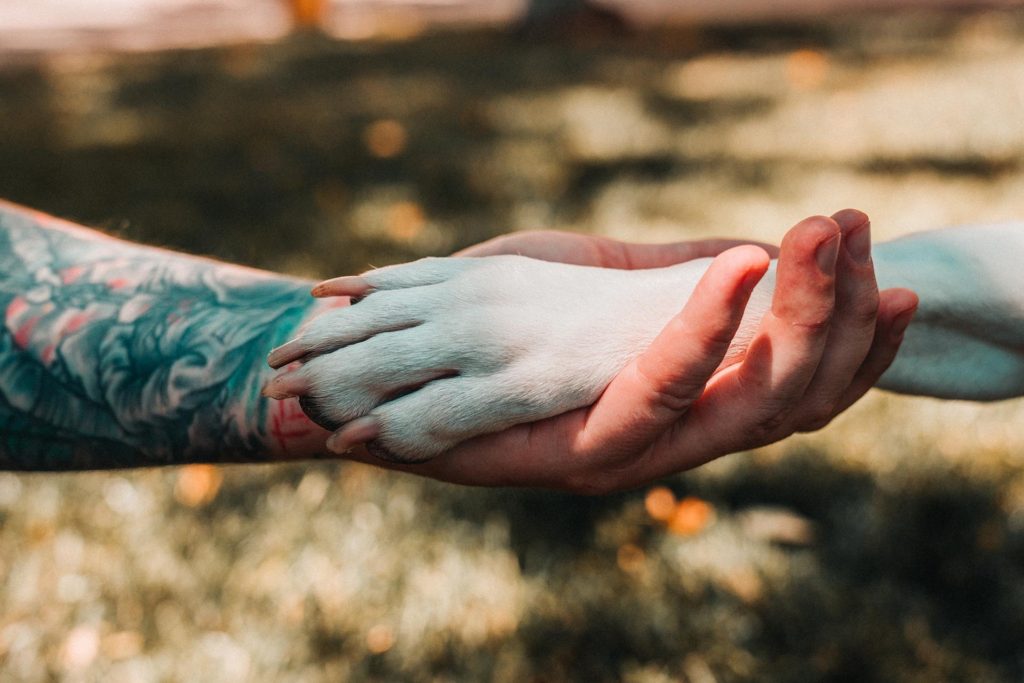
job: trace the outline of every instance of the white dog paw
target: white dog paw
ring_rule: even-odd
[[[304,410],[316,423],[333,430],[356,421],[375,436],[376,453],[407,462],[431,458],[474,436],[548,417],[592,403],[619,370],[646,347],[687,298],[707,262],[692,262],[682,278],[678,269],[651,271],[620,271],[550,263],[517,256],[479,258],[427,259],[346,279],[363,298],[351,307],[332,310],[311,321],[296,339],[273,351],[269,360],[275,368],[300,360],[302,366],[272,379],[265,392],[274,397],[299,396]]]

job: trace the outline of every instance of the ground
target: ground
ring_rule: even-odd
[[[122,681],[673,681],[1017,681],[1024,671],[1024,404],[971,405],[877,395],[863,402],[823,432],[734,457],[642,490],[598,499],[522,491],[467,490],[347,464],[209,467],[71,475],[0,475],[0,677],[13,680]],[[134,239],[303,275],[327,276],[454,249],[509,230],[552,226],[646,241],[722,234],[777,239],[799,217],[854,206],[870,212],[879,238],[944,224],[1024,218],[1024,19],[1019,12],[961,14],[909,13],[727,29],[679,29],[535,42],[486,31],[430,35],[399,42],[343,43],[312,37],[275,44],[108,56],[59,54],[8,59],[0,71],[0,195]]]

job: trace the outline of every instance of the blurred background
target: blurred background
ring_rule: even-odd
[[[558,227],[644,242],[727,235],[776,240],[799,218],[853,205],[870,213],[878,239],[948,224],[1024,219],[1024,11],[1017,2],[798,0],[636,0],[590,4],[574,0],[0,0],[0,196],[132,239],[310,277],[323,277],[450,251],[510,230]],[[1024,402],[978,406],[875,394],[822,432],[724,460],[643,490],[596,499],[537,492],[468,490],[345,464],[209,467],[69,475],[0,475],[0,679],[15,681],[691,681],[1019,681],[1024,679]]]

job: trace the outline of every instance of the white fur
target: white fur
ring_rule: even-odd
[[[625,271],[556,264],[515,256],[474,259],[430,259],[374,271],[365,276],[376,290],[357,305],[325,314],[311,323],[302,336],[315,354],[300,370],[313,386],[306,400],[317,406],[324,421],[338,425],[367,413],[378,417],[383,428],[380,443],[398,458],[418,460],[436,455],[473,436],[558,414],[593,402],[617,373],[648,346],[669,319],[682,308],[710,261],[704,259],[658,270]],[[1011,224],[925,233],[875,247],[874,257],[881,287],[907,286],[919,293],[921,306],[896,362],[879,385],[894,391],[981,400],[1024,395],[1024,224]],[[742,351],[770,302],[775,279],[771,270],[754,294],[732,352]],[[392,399],[395,392],[425,382],[422,388]]]

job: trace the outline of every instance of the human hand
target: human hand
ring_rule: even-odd
[[[751,292],[769,265],[764,251],[750,247],[733,248],[717,258],[680,314],[669,323],[646,351],[619,373],[594,405],[471,440],[428,462],[414,465],[384,462],[359,449],[349,458],[461,484],[538,486],[587,493],[604,493],[633,487],[730,453],[775,442],[797,432],[819,429],[861,397],[893,361],[918,300],[909,290],[895,289],[879,293],[869,255],[869,225],[865,214],[847,209],[830,218],[816,217],[801,222],[787,234],[782,244],[773,304],[741,362],[720,369]]]
[[[699,258],[714,257],[733,247],[750,244],[760,247],[774,258],[778,256],[778,247],[767,243],[728,239],[707,239],[658,244],[644,244],[630,243],[599,236],[551,230],[508,233],[457,252],[454,256],[479,257],[501,255],[519,255],[541,260],[570,264],[619,269],[642,269],[666,267]]]

